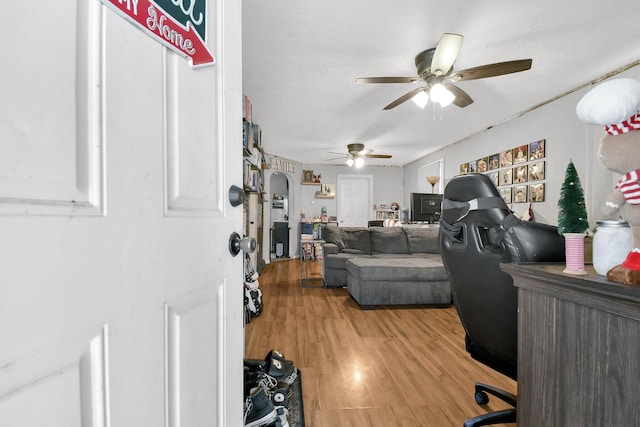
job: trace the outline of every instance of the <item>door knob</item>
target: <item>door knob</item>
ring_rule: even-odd
[[[250,237],[240,238],[239,234],[235,232],[230,235],[229,242],[229,250],[232,255],[235,256],[242,250],[248,253],[251,253],[255,251],[257,247],[256,238]]]
[[[235,185],[232,185],[229,189],[229,200],[230,204],[234,207],[236,207],[244,203],[245,193],[243,189]]]

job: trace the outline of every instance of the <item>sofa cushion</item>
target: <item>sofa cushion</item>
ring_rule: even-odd
[[[368,255],[356,255],[344,253],[336,254],[324,258],[323,261],[324,266],[329,269],[342,269],[346,270],[346,265],[347,261],[359,258],[368,258],[372,256]]]
[[[326,225],[322,230],[322,239],[326,242],[335,244],[340,252],[344,250],[344,242],[342,236],[342,232],[340,228],[335,225]]]
[[[415,258],[393,259],[359,258],[349,260],[346,264],[346,268],[348,272],[361,280],[366,282],[383,281],[448,281],[448,276],[441,259]]]
[[[360,227],[341,227],[342,237],[344,244],[344,251],[354,254],[362,254],[371,255],[371,246],[369,229]]]
[[[400,227],[374,227],[370,229],[372,248],[372,253],[403,254],[407,254],[409,253],[407,240],[404,229]]]
[[[408,243],[408,249],[410,253],[440,253],[438,235],[439,229],[423,228],[406,228],[405,231]]]

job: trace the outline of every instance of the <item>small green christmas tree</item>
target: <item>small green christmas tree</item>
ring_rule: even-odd
[[[573,233],[585,233],[589,228],[583,190],[578,175],[572,160],[567,167],[564,181],[562,185],[558,205],[559,210],[558,217],[558,234]]]

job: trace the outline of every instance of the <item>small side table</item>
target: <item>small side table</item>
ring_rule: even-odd
[[[325,243],[325,240],[315,239],[311,240],[307,239],[300,239],[300,285],[304,288],[319,288],[324,286],[322,277],[309,277],[309,262],[318,262],[316,251],[316,246]],[[310,286],[309,282],[319,280],[321,282],[320,286]]]

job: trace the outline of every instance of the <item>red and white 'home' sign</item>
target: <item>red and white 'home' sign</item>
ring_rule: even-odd
[[[185,7],[185,0],[170,0],[177,7],[172,11],[168,11],[161,8],[156,1],[150,0],[99,0],[152,37],[174,51],[188,58],[192,67],[196,67],[213,64],[215,60],[211,53],[209,52],[204,39],[194,27],[193,16],[193,7],[195,0],[187,0],[191,7]],[[199,17],[199,26],[204,27],[206,16],[203,12]]]

